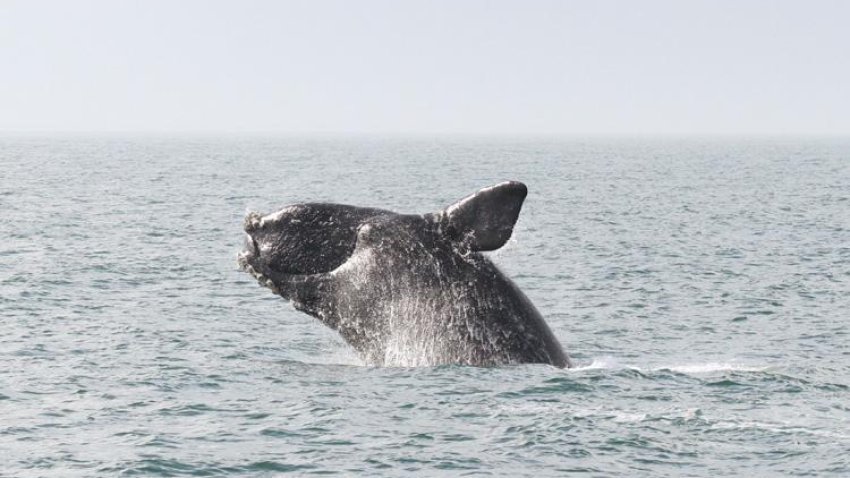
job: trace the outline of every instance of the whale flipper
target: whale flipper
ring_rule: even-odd
[[[472,251],[491,251],[502,247],[510,238],[524,200],[527,195],[527,188],[522,182],[508,181],[482,189],[448,207],[438,215],[446,233],[451,239],[462,242]]]

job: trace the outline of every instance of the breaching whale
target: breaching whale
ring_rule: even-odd
[[[517,363],[543,363],[563,367],[571,366],[567,355],[533,304],[482,252],[499,249],[509,240],[528,189],[521,182],[509,181],[485,188],[434,214],[399,214],[387,210],[326,203],[293,204],[267,216],[251,212],[245,217],[246,249],[237,256],[240,267],[254,276],[260,283],[291,302],[295,308],[319,319],[323,323],[338,332],[360,355],[367,364],[393,366],[429,366],[447,364],[483,366]]]

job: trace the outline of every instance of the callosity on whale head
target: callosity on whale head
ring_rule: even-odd
[[[492,365],[515,363],[546,363],[561,367],[570,365],[556,338],[528,298],[480,252],[498,249],[510,238],[528,189],[520,182],[505,182],[481,190],[436,213],[416,215],[337,204],[311,203],[290,205],[276,213],[263,216],[252,212],[245,218],[246,248],[239,256],[239,265],[276,293],[291,301],[295,308],[314,316],[339,333],[369,364],[408,366],[449,364]]]

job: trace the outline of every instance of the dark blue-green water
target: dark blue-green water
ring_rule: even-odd
[[[850,476],[850,140],[663,140],[353,139],[90,137],[4,137],[0,138],[0,476],[272,476],[280,473],[379,476],[716,476]],[[578,367],[566,371],[547,366],[400,368],[366,368],[339,338],[236,269],[236,255],[242,246],[241,220],[247,208],[268,212],[293,201],[331,201],[420,213],[438,210],[475,190],[506,179],[524,180],[530,191],[512,241],[492,257],[533,300]]]

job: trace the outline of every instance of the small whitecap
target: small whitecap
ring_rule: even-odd
[[[760,366],[761,367],[750,366],[734,363],[717,363],[712,362],[703,364],[690,364],[661,367],[657,370],[667,370],[678,373],[687,374],[708,374],[722,372],[734,372],[738,371],[745,372],[762,372],[768,370],[770,367]]]
[[[604,356],[602,357],[597,357],[593,358],[591,363],[587,365],[574,367],[571,369],[576,371],[583,370],[608,369],[615,369],[626,368],[620,364],[619,360],[614,357],[608,356]]]
[[[641,422],[647,419],[648,415],[645,413],[632,413],[613,411],[613,421],[617,423],[636,423]]]

